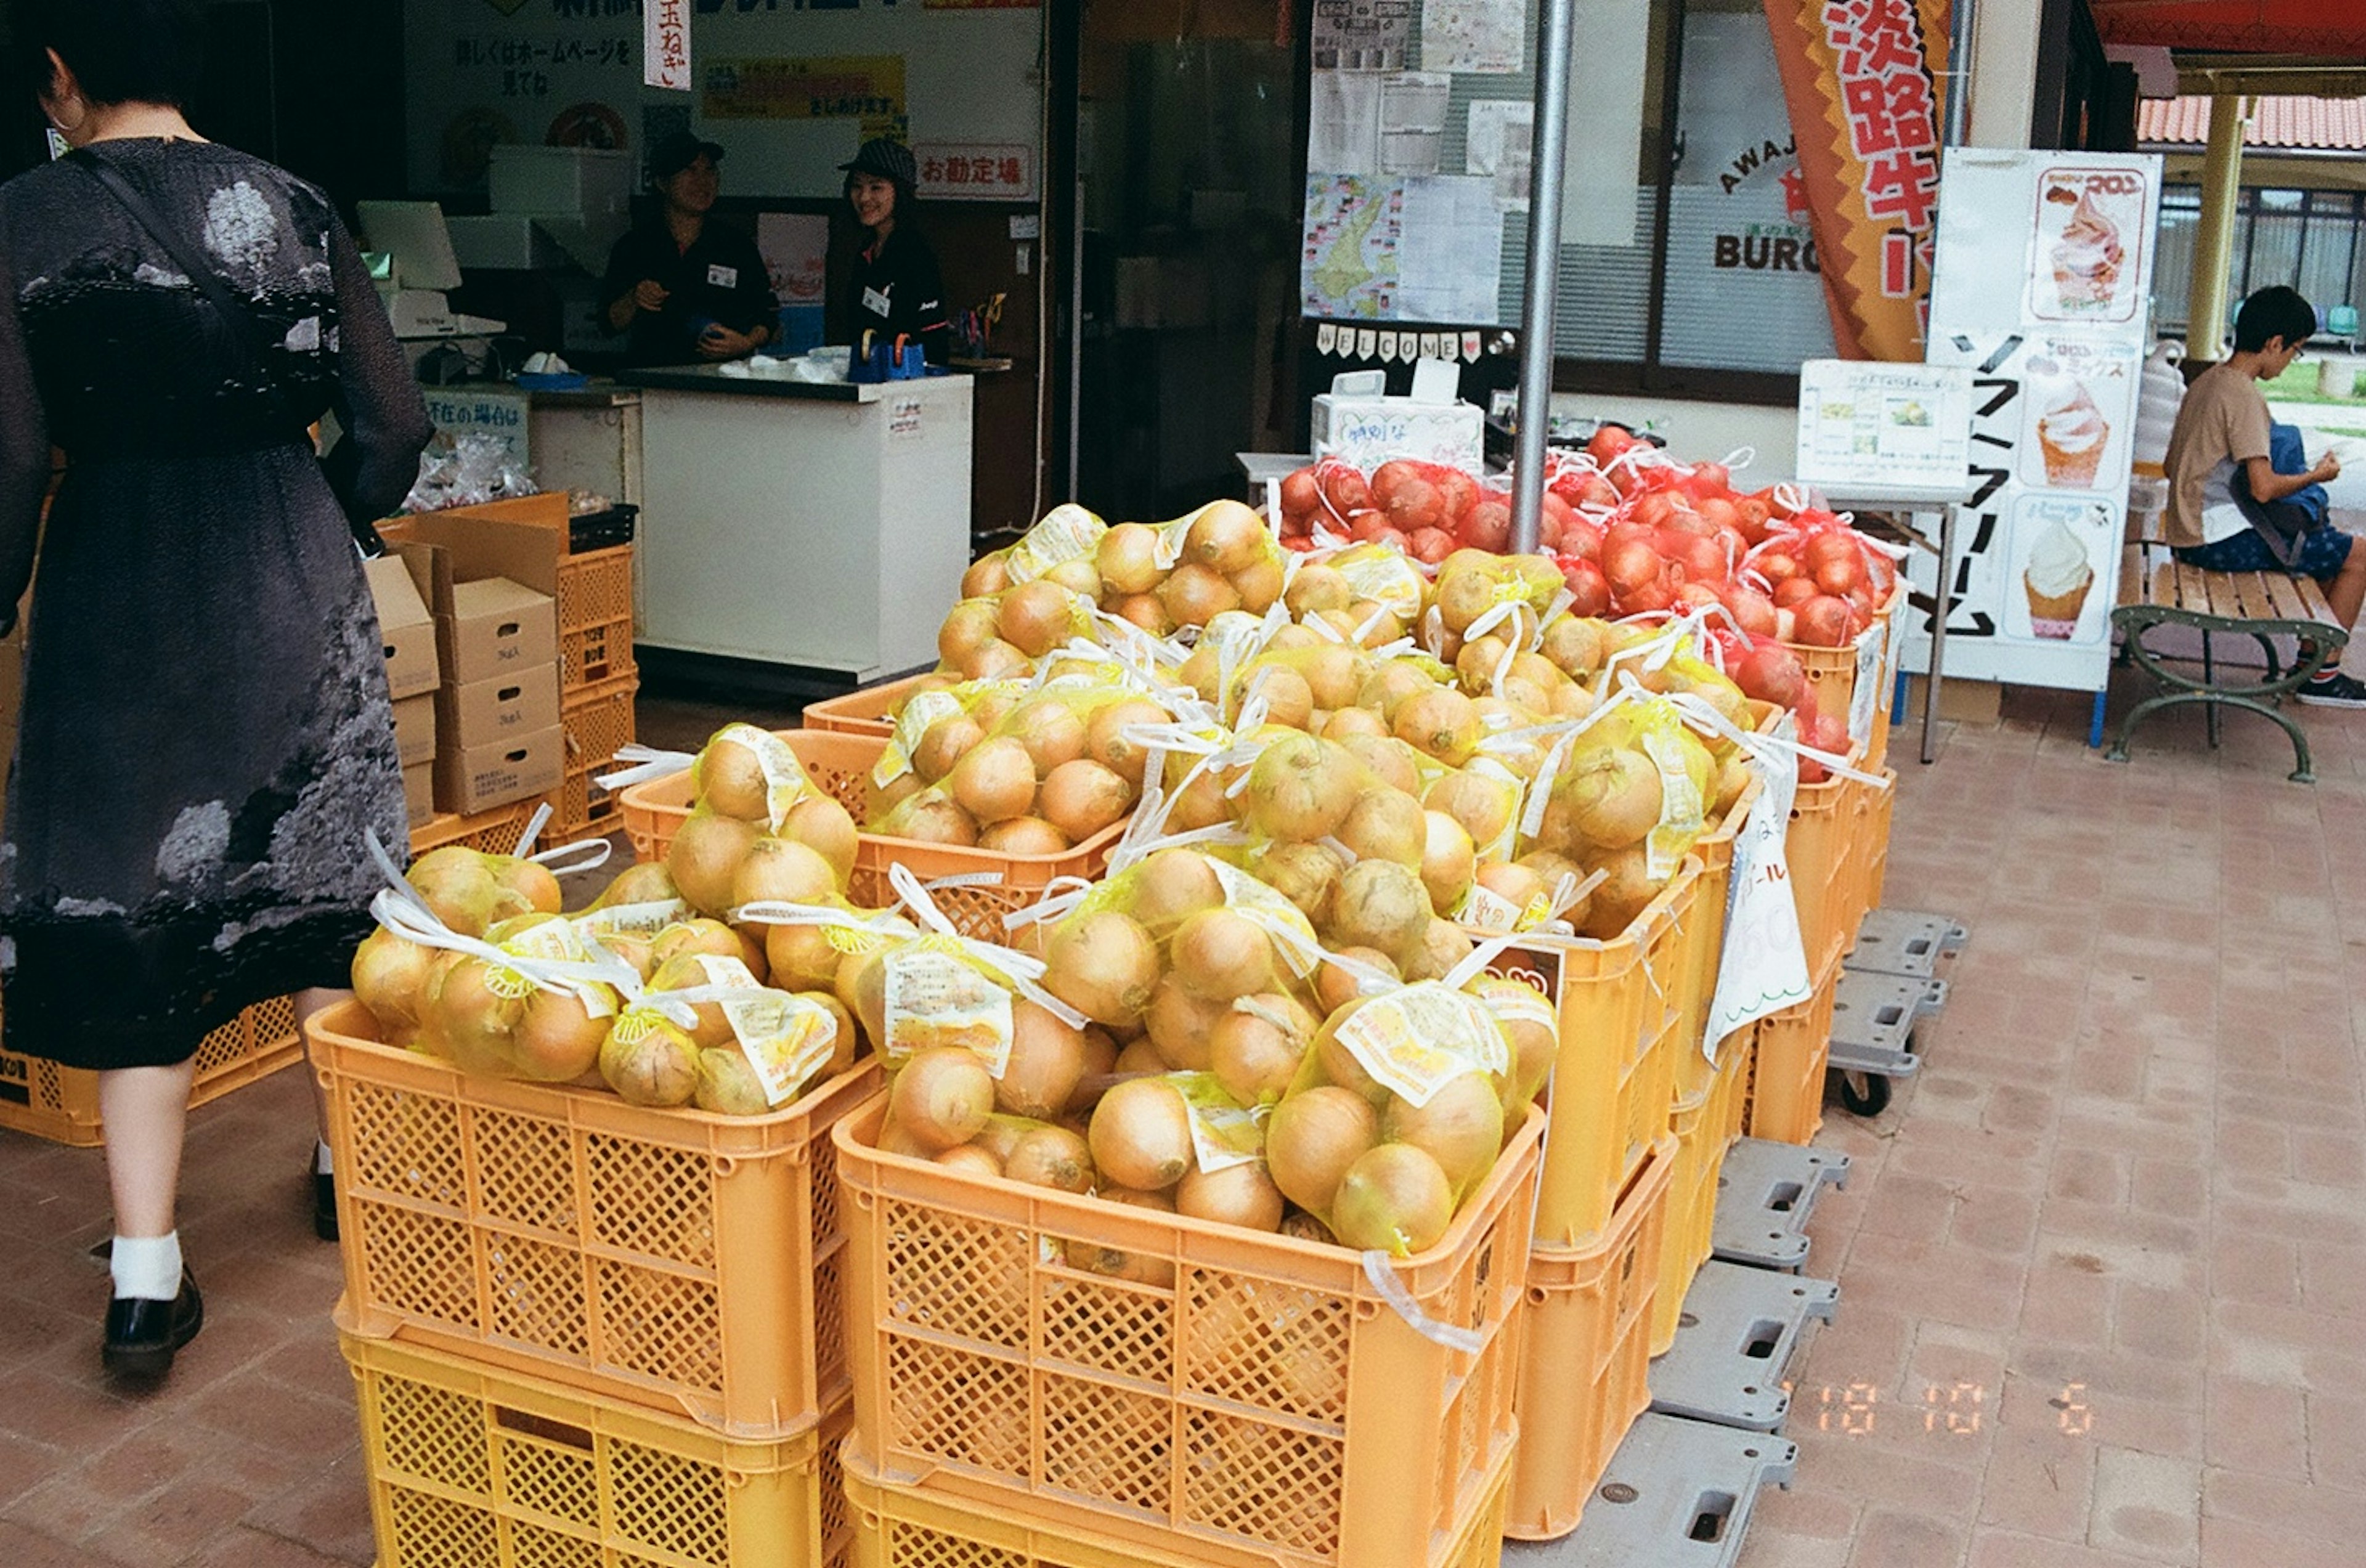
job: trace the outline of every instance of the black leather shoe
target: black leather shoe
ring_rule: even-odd
[[[107,1371],[126,1378],[160,1379],[171,1368],[175,1352],[193,1339],[203,1326],[204,1312],[201,1294],[185,1269],[176,1298],[169,1302],[132,1298],[113,1299],[107,1311],[102,1360]]]
[[[313,1194],[313,1224],[318,1239],[332,1243],[339,1241],[340,1234],[335,1198],[334,1175],[315,1170],[311,1176]]]

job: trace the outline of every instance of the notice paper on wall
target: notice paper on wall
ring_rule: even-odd
[[[1422,12],[1422,62],[1427,69],[1450,73],[1490,74],[1514,74],[1525,69],[1526,6],[1518,0],[1425,0]]]
[[[1492,178],[1496,207],[1504,212],[1525,212],[1528,208],[1533,147],[1533,104],[1523,100],[1478,100],[1469,104],[1466,158],[1469,174]]]
[[[1581,108],[1567,117],[1561,240],[1564,244],[1626,246],[1634,244],[1645,82],[1651,74],[1649,64],[1650,6],[1628,0],[1575,0],[1572,72],[1572,96]]]
[[[1381,77],[1379,105],[1379,134],[1382,174],[1433,175],[1438,172],[1452,79],[1445,74],[1430,73],[1398,73]]]
[[[1380,73],[1317,70],[1312,73],[1308,168],[1335,175],[1368,176],[1380,174]]]
[[[1415,0],[1315,0],[1313,19],[1313,63],[1316,70],[1398,71],[1405,67]]]
[[[1398,262],[1397,319],[1422,321],[1493,321],[1498,315],[1504,219],[1495,203],[1493,180],[1466,176],[1429,176],[1406,179]]]

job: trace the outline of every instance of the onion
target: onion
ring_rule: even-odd
[[[1286,664],[1262,663],[1242,670],[1235,677],[1223,706],[1228,716],[1236,720],[1252,694],[1263,699],[1267,707],[1267,723],[1301,731],[1308,728],[1314,707],[1313,693],[1303,676]]]
[[[1476,853],[1471,835],[1453,818],[1436,810],[1421,813],[1425,826],[1425,846],[1419,863],[1420,874],[1434,909],[1449,912],[1457,908],[1472,886],[1476,871]]]
[[[838,886],[842,887],[851,874],[858,845],[858,827],[847,808],[829,795],[816,792],[803,796],[791,808],[781,824],[778,837],[803,844],[822,857],[833,868]]]
[[[1016,1182],[1080,1194],[1091,1190],[1094,1180],[1093,1160],[1085,1140],[1065,1127],[1048,1125],[1034,1129],[1019,1139],[1004,1164],[1003,1177]]]
[[[1358,860],[1387,860],[1417,871],[1422,866],[1427,838],[1426,814],[1414,795],[1396,789],[1375,789],[1363,792],[1335,836]]]
[[[1310,562],[1296,572],[1285,592],[1285,603],[1293,615],[1302,618],[1327,610],[1346,609],[1354,598],[1354,592],[1346,576],[1333,566]]]
[[[1606,543],[1601,564],[1604,576],[1614,594],[1623,597],[1636,593],[1659,581],[1665,570],[1665,564],[1651,544],[1640,540],[1626,540],[1614,545]]]
[[[1223,887],[1211,863],[1200,852],[1185,847],[1159,850],[1144,859],[1132,874],[1137,878],[1132,913],[1146,931],[1160,935],[1168,934],[1188,917],[1201,910],[1219,907],[1224,903]]]
[[[1160,980],[1144,1012],[1148,1037],[1166,1068],[1174,1070],[1205,1070],[1210,1066],[1211,1038],[1215,1026],[1229,1013],[1230,998],[1212,999],[1193,994],[1181,982],[1177,974],[1170,972]]]
[[[1732,669],[1733,679],[1744,695],[1787,709],[1796,708],[1806,685],[1806,670],[1796,654],[1772,639],[1755,642]]]
[[[1455,1201],[1452,1185],[1435,1158],[1413,1145],[1383,1143],[1358,1159],[1340,1180],[1329,1216],[1340,1244],[1358,1251],[1379,1249],[1401,1259],[1426,1250],[1442,1240],[1454,1216]]]
[[[1089,558],[1078,558],[1058,563],[1044,573],[1044,580],[1066,589],[1090,604],[1099,600],[1103,586],[1096,563]]]
[[[1247,566],[1227,575],[1245,613],[1261,615],[1281,596],[1284,587],[1285,571],[1279,558],[1259,558]]]
[[[1114,1085],[1103,1098],[1090,1122],[1088,1143],[1093,1164],[1119,1186],[1156,1191],[1174,1186],[1194,1165],[1194,1152],[1188,1110],[1175,1086],[1159,1078],[1139,1078]]]
[[[747,857],[762,832],[754,822],[711,812],[693,812],[678,829],[665,856],[666,868],[685,901],[704,913],[718,914],[732,907],[733,880],[740,861]]]
[[[940,627],[937,645],[941,660],[947,665],[966,671],[987,646],[999,640],[997,604],[987,598],[964,598],[947,614]]]
[[[1257,856],[1251,868],[1256,878],[1290,900],[1314,924],[1327,923],[1331,904],[1346,864],[1335,852],[1318,842],[1279,841],[1270,845]]]
[[[1415,871],[1392,861],[1363,861],[1345,872],[1334,905],[1330,934],[1339,945],[1369,947],[1394,956],[1409,953],[1421,940],[1432,912],[1427,891]]]
[[[1031,661],[1020,649],[997,637],[985,643],[967,660],[955,665],[967,680],[981,681],[1024,674],[1031,669]]]
[[[1204,626],[1221,613],[1240,608],[1240,593],[1226,578],[1207,566],[1189,561],[1174,570],[1156,592],[1162,606],[1178,626]]]
[[[1268,537],[1264,521],[1254,510],[1235,500],[1218,500],[1202,508],[1186,530],[1182,549],[1186,562],[1196,562],[1226,576],[1244,570],[1266,557]]]
[[[732,875],[728,907],[735,908],[745,904],[772,901],[810,905],[827,901],[844,886],[839,870],[809,845],[786,838],[760,837],[751,844]]]
[[[1534,869],[1513,863],[1483,862],[1477,865],[1474,875],[1476,884],[1510,904],[1516,910],[1524,910],[1534,898],[1549,891],[1543,876]]]
[[[597,1055],[601,1077],[628,1104],[655,1108],[689,1104],[696,1089],[698,1048],[683,1032],[666,1020],[645,1014],[628,1014],[611,1028]]]
[[[991,1153],[975,1144],[965,1144],[937,1154],[932,1160],[937,1165],[972,1177],[998,1178],[1003,1175],[1003,1165]]]
[[[1252,764],[1244,797],[1245,819],[1254,830],[1272,839],[1308,841],[1335,834],[1357,803],[1358,784],[1348,753],[1339,746],[1310,736],[1289,735],[1262,750]]]
[[[1567,802],[1577,831],[1592,843],[1613,850],[1640,841],[1658,824],[1663,807],[1663,787],[1657,765],[1639,752],[1617,749],[1593,752],[1587,767],[1565,776],[1556,793],[1556,800]]]
[[[1597,617],[1606,614],[1612,604],[1612,592],[1606,578],[1594,560],[1571,558],[1562,561],[1561,570],[1565,584],[1572,597],[1569,612],[1578,617]]]
[[[1063,920],[1051,938],[1043,984],[1053,994],[1095,1021],[1110,1027],[1130,1029],[1139,1023],[1162,969],[1157,950],[1140,923],[1120,911],[1102,909]]]
[[[978,847],[1017,856],[1044,856],[1063,853],[1072,847],[1068,837],[1051,823],[1032,815],[1010,818],[985,829],[979,835]]]
[[[1175,1279],[1175,1264],[1169,1259],[1146,1253],[1130,1253],[1112,1247],[1075,1240],[1066,1244],[1065,1259],[1074,1268],[1108,1277],[1159,1288],[1172,1288]],[[1144,1191],[1103,1183],[1096,1189],[1095,1197],[1109,1202],[1173,1214],[1175,1206],[1171,1192]],[[1022,1456],[1016,1463],[997,1468],[1020,1469],[1026,1462]]]
[[[1231,908],[1214,908],[1192,915],[1178,927],[1168,947],[1173,977],[1186,990],[1201,998],[1223,1003],[1272,987],[1279,970],[1272,940],[1259,924]]]
[[[1006,733],[1019,740],[1031,760],[1035,778],[1041,780],[1063,763],[1084,757],[1088,736],[1084,719],[1066,704],[1049,696],[1030,701],[1014,709],[1005,723]]]
[[[1039,659],[1067,641],[1073,626],[1076,602],[1074,593],[1056,583],[1041,578],[1008,590],[999,600],[997,625],[998,636],[1031,659]]]
[[[1266,1156],[1269,1178],[1285,1198],[1315,1214],[1328,1213],[1344,1176],[1378,1142],[1379,1116],[1372,1104],[1349,1090],[1326,1085],[1293,1094],[1278,1105],[1268,1122]]]
[[[995,1083],[979,1056],[962,1046],[931,1046],[914,1054],[898,1071],[889,1091],[890,1109],[896,1121],[921,1145],[935,1153],[966,1143],[985,1128],[995,1106]]]
[[[1012,1035],[1008,1061],[993,1092],[996,1109],[1008,1113],[1046,1120],[1064,1111],[1086,1069],[1085,1035],[1031,1000],[1017,998],[1012,1002]]]
[[[1468,547],[1497,553],[1507,553],[1511,547],[1513,519],[1510,508],[1500,502],[1479,502],[1463,517],[1459,532],[1462,543]]]
[[[1158,1076],[1173,1069],[1159,1052],[1154,1041],[1146,1035],[1130,1043],[1117,1055],[1112,1070],[1120,1077]]]
[[[1073,843],[1083,841],[1121,821],[1132,807],[1133,789],[1122,776],[1103,763],[1086,758],[1076,758],[1054,767],[1042,782],[1041,814]]]
[[[1443,773],[1429,787],[1423,802],[1427,811],[1442,813],[1460,825],[1474,844],[1493,844],[1509,825],[1517,803],[1517,791],[1501,781],[1463,771]]]
[[[741,932],[715,919],[698,918],[671,923],[658,932],[649,944],[652,970],[683,955],[701,953],[739,959],[760,982],[767,977],[768,966],[764,947],[754,936]]]
[[[1008,548],[990,553],[973,562],[965,571],[961,581],[960,592],[963,600],[997,595],[1011,586],[1008,568]]]
[[[1496,1087],[1488,1075],[1470,1071],[1440,1085],[1425,1105],[1418,1107],[1393,1096],[1380,1116],[1381,1142],[1418,1147],[1436,1160],[1455,1193],[1468,1192],[1491,1169],[1504,1139],[1504,1115]]]
[[[1112,608],[1114,614],[1156,637],[1163,637],[1173,635],[1177,625],[1161,599],[1155,594],[1145,592],[1128,595],[1119,600]]]
[[[1145,594],[1155,587],[1165,572],[1157,562],[1158,535],[1155,528],[1139,523],[1123,523],[1113,525],[1102,536],[1096,547],[1095,563],[1106,591],[1121,596]]]
[[[1651,877],[1646,849],[1639,845],[1605,853],[1594,866],[1606,874],[1606,879],[1594,888],[1585,918],[1579,929],[1585,935],[1606,940],[1620,935],[1662,889],[1663,883]]]
[[[1806,599],[1796,607],[1796,637],[1799,643],[1809,646],[1834,648],[1845,647],[1851,639],[1850,608],[1843,600],[1819,593]]]
[[[1211,1173],[1195,1169],[1186,1174],[1175,1190],[1176,1212],[1180,1215],[1270,1233],[1278,1230],[1283,1214],[1283,1199],[1262,1162],[1251,1161]]]
[[[1354,736],[1385,738],[1388,734],[1387,725],[1376,710],[1360,706],[1342,705],[1331,712],[1318,733],[1325,739],[1342,742]]]
[[[1096,712],[1087,727],[1087,756],[1115,773],[1137,792],[1143,787],[1150,748],[1128,738],[1125,732],[1134,727],[1165,725],[1171,720],[1167,711],[1145,698],[1129,698],[1106,705]]]
[[[817,1077],[817,1081],[834,1077],[849,1069],[863,1053],[866,1043],[856,1020],[845,1005],[828,990],[813,989],[794,992],[803,998],[821,1007],[830,1014],[834,1034],[831,1055]]]
[[[1117,1046],[1107,1032],[1097,1026],[1087,1026],[1080,1035],[1080,1058],[1082,1069],[1076,1088],[1062,1109],[1063,1115],[1087,1114],[1100,1097],[1108,1078],[1116,1072],[1120,1054]]]
[[[1299,1071],[1312,1036],[1319,1026],[1303,1006],[1284,993],[1269,992],[1243,998],[1226,1011],[1208,1034],[1209,1066],[1233,1100],[1249,1106],[1278,1101]]]
[[[936,1160],[940,1153],[922,1145],[891,1115],[883,1121],[875,1146],[879,1152],[926,1161]]]
[[[1393,734],[1433,759],[1459,767],[1474,751],[1481,734],[1477,715],[1469,698],[1455,691],[1436,687],[1411,697],[1399,706],[1391,722]]]
[[[701,1050],[697,1059],[693,1103],[701,1110],[715,1114],[750,1117],[768,1114],[772,1108],[767,1091],[746,1055],[737,1045]]]
[[[437,951],[408,941],[381,927],[358,944],[350,970],[353,991],[378,1025],[381,1038],[388,1043],[407,1047],[416,1036],[419,1026],[419,1005]]]
[[[702,960],[704,955],[684,953],[663,960],[647,985],[650,992],[676,991],[705,987],[711,983]],[[704,1049],[733,1043],[736,1036],[718,1002],[709,1001],[691,1005],[696,1020],[685,1032],[694,1044]]]
[[[1475,943],[1460,927],[1442,917],[1434,917],[1425,924],[1416,951],[1408,955],[1403,973],[1408,981],[1440,979],[1470,954]]]
[[[538,989],[529,998],[511,1038],[511,1061],[517,1077],[535,1082],[566,1083],[594,1071],[613,1019],[610,1013],[592,1014],[580,998],[570,992]],[[770,1108],[766,1102],[746,1114],[760,1114]],[[745,1057],[734,1047],[732,1054],[745,1067]]]
[[[1360,997],[1359,979],[1339,964],[1325,962],[1318,969],[1315,981],[1317,999],[1326,1014],[1334,1014]],[[1391,955],[1372,948],[1350,945],[1335,949],[1336,956],[1385,975],[1393,983],[1403,978],[1396,961]]]
[[[1394,737],[1350,735],[1339,743],[1346,752],[1390,787],[1410,796],[1416,795],[1420,788],[1420,754],[1408,743]]]
[[[955,714],[935,721],[923,731],[913,750],[911,759],[915,772],[931,784],[943,779],[963,758],[986,739],[986,730],[968,715]]]

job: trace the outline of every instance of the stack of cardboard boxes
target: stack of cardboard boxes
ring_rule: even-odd
[[[409,540],[368,570],[388,651],[389,682],[412,827],[439,813],[468,816],[549,793],[561,783],[565,747],[560,714],[555,599],[504,572],[504,565],[532,576],[534,537],[474,532],[464,537]]]

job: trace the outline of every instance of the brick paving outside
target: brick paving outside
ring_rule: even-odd
[[[1853,1155],[1852,1181],[1818,1208],[1808,1271],[1842,1281],[1839,1322],[1813,1332],[1793,1371],[1798,1482],[1761,1498],[1741,1568],[2315,1568],[2357,1563],[2366,1506],[2366,1121],[2359,1064],[2366,1026],[2366,887],[2345,856],[2366,842],[2366,715],[2304,709],[2321,783],[2293,786],[2282,733],[2237,715],[2214,755],[2191,714],[2157,719],[2124,769],[2085,750],[2085,698],[2017,692],[1998,728],[1950,729],[1937,767],[1903,758],[1887,901],[1955,914],[1974,928],[1945,1015],[1925,1030],[1926,1067],[1874,1122],[1828,1106],[1822,1142]],[[339,1289],[336,1254],[309,1233],[310,1100],[293,1070],[236,1092],[192,1118],[182,1229],[210,1319],[161,1392],[138,1401],[110,1394],[96,1375],[96,1339],[107,1274],[87,1250],[109,1234],[100,1157],[0,1132],[0,1562],[13,1567],[313,1568],[373,1560],[351,1395],[328,1315]],[[647,704],[645,738],[694,744],[710,712]]]

